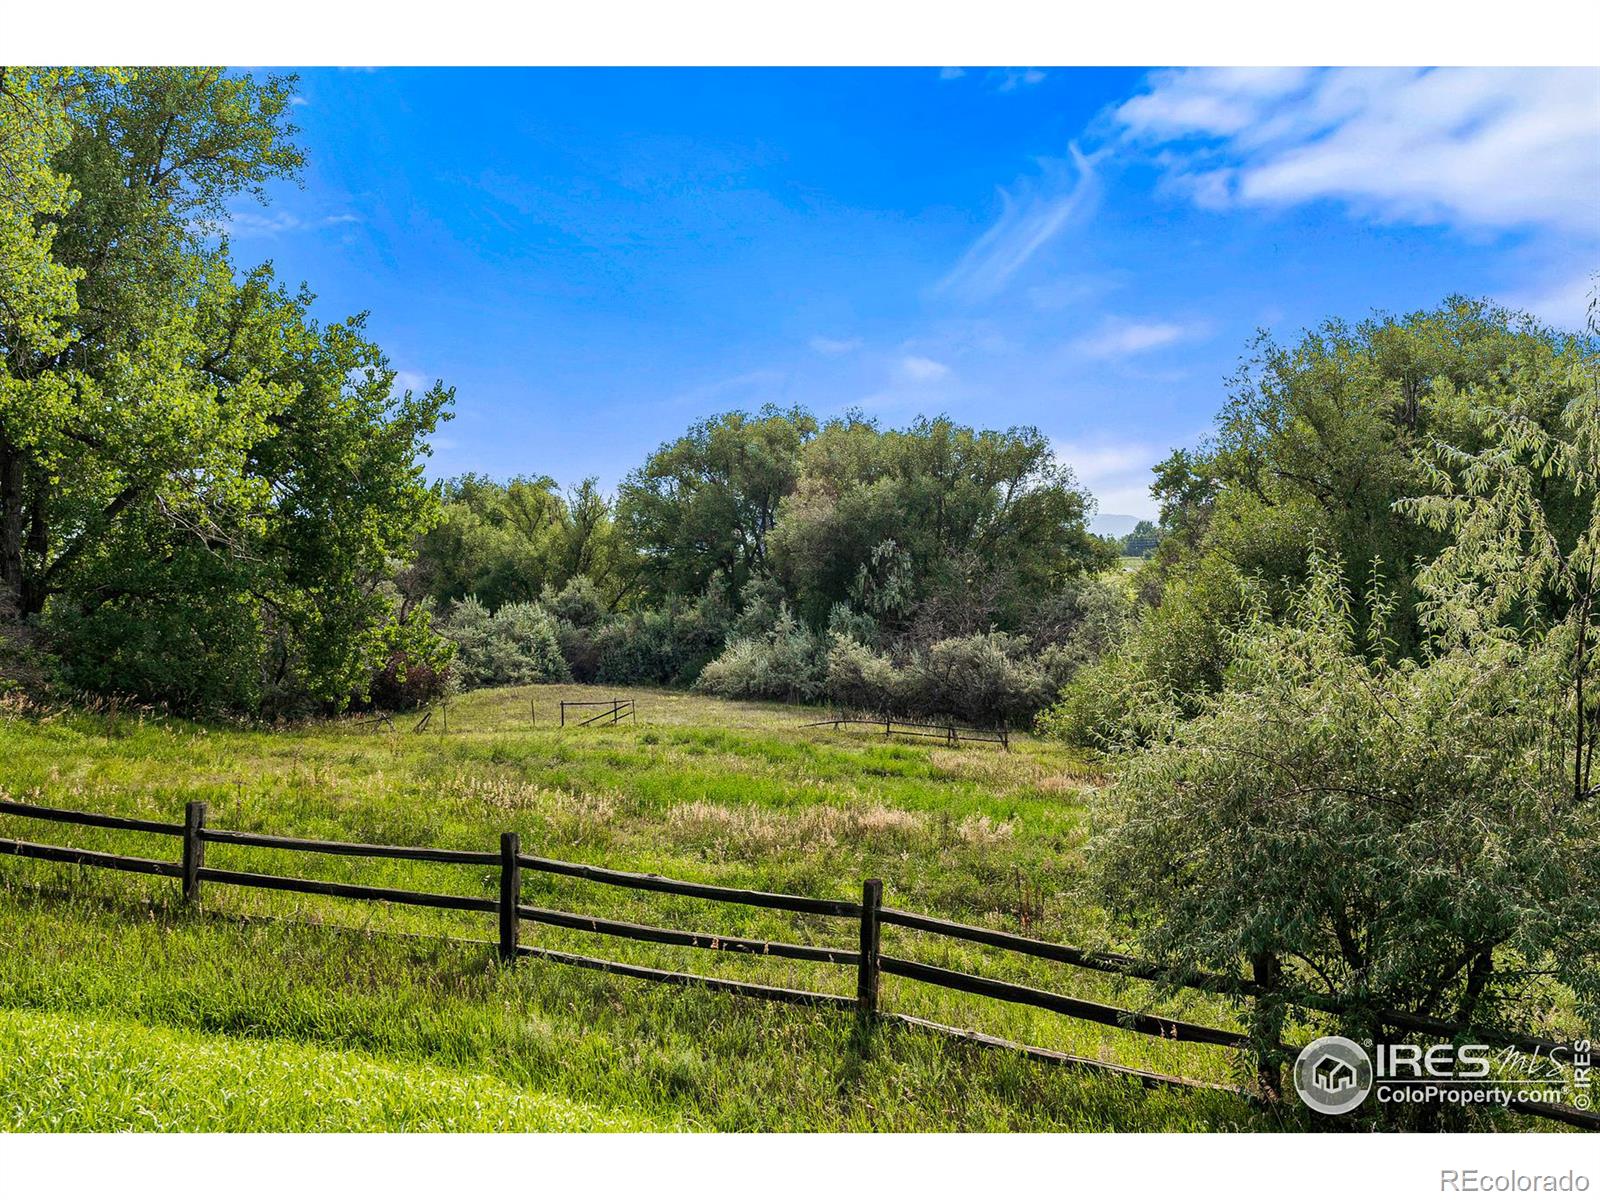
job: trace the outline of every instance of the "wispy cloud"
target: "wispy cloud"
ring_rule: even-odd
[[[1511,292],[1502,301],[1511,307],[1528,312],[1542,321],[1563,330],[1581,331],[1586,329],[1592,302],[1600,298],[1600,271],[1583,271],[1562,279],[1549,280],[1539,285]]]
[[[288,233],[308,232],[361,223],[361,218],[353,214],[343,213],[308,219],[286,210],[255,210],[243,209],[228,212],[220,221],[213,224],[211,231],[239,238],[272,237]]]
[[[1099,275],[1069,274],[1029,287],[1026,294],[1033,307],[1040,312],[1054,312],[1095,299],[1123,285],[1123,280],[1116,275],[1108,273]]]
[[[821,336],[810,338],[808,345],[815,353],[828,357],[836,357],[848,354],[860,349],[864,342],[859,338],[838,339]]]
[[[1022,181],[1012,189],[1000,191],[1002,210],[999,218],[970,248],[934,290],[972,301],[995,296],[1034,256],[1074,222],[1088,218],[1102,191],[1092,161],[1074,144],[1069,147],[1071,166],[1058,160],[1041,160],[1042,176]]]
[[[1096,497],[1100,513],[1154,518],[1159,508],[1149,493],[1152,467],[1171,452],[1169,448],[1152,442],[1097,439],[1085,441],[1056,441],[1053,446],[1058,458],[1072,468],[1080,483]]]
[[[1085,357],[1096,359],[1122,359],[1168,347],[1181,342],[1200,340],[1209,332],[1208,326],[1201,322],[1137,321],[1114,317],[1105,319],[1095,331],[1071,342],[1071,349]]]
[[[941,380],[949,376],[951,372],[950,366],[933,359],[916,355],[907,355],[900,360],[898,367],[900,374],[907,379],[919,383],[929,383]]]
[[[958,79],[964,76],[966,72],[964,68],[952,66],[947,66],[939,69],[939,76],[940,80],[947,81]]]
[[[672,396],[670,402],[676,406],[709,411],[712,406],[756,407],[765,403],[779,400],[791,377],[784,371],[773,368],[759,368],[691,387]]]
[[[426,391],[431,385],[431,381],[422,373],[409,370],[397,370],[392,384],[391,391],[396,396],[400,396],[408,391],[420,394]]]
[[[1011,92],[1023,87],[1029,87],[1039,84],[1047,77],[1047,72],[1038,68],[1005,68],[994,73],[997,90],[1001,92]]]
[[[1169,186],[1188,192],[1203,207],[1286,206],[1319,200],[1340,201],[1356,214],[1379,220],[1494,230],[1538,226],[1597,235],[1600,228],[1600,70],[1471,68],[1405,69],[1334,68],[1317,70],[1186,69],[1153,74],[1145,91],[1120,105],[1112,116],[1126,142],[1158,148]]]

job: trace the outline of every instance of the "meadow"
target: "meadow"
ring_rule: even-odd
[[[889,1024],[864,1037],[848,1016],[624,979],[550,963],[496,964],[494,918],[207,884],[199,912],[181,907],[175,881],[9,858],[0,860],[0,1127],[15,1129],[286,1129],[1153,1130],[1302,1128],[1298,1105],[1265,1111],[1226,1091],[1153,1088],[1101,1071],[1063,1068]],[[75,712],[0,720],[0,793],[13,800],[170,821],[203,799],[213,826],[316,838],[489,850],[511,829],[530,853],[721,884],[854,900],[869,875],[885,880],[885,904],[1074,944],[1118,948],[1118,933],[1076,889],[1096,767],[1059,743],[1020,736],[1011,748],[891,742],[867,733],[802,727],[812,711],[653,690],[547,686],[468,693],[417,733],[415,716],[391,728],[345,720],[270,729]],[[884,1008],[1104,1061],[1225,1085],[1243,1082],[1250,1066],[1223,1049],[1182,1045],[886,976]],[[855,922],[649,894],[527,873],[525,903],[715,933],[853,947]],[[885,929],[884,952],[1232,1029],[1244,1028],[1230,1003],[899,929]],[[634,943],[524,922],[523,943],[692,972],[851,995],[855,968]],[[321,856],[212,844],[207,865],[484,896],[495,895],[494,868]],[[0,816],[0,836],[172,859],[173,840]],[[618,695],[637,701],[637,725],[557,729],[555,701]]]

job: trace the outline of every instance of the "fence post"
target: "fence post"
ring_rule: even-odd
[[[198,872],[203,865],[205,844],[201,836],[205,823],[207,807],[205,802],[191,801],[186,805],[183,839],[182,872],[182,896],[185,904],[192,905],[198,902],[200,894],[200,883]]]
[[[1274,1101],[1280,1098],[1282,1086],[1282,1054],[1277,1048],[1281,1040],[1284,1010],[1274,994],[1279,987],[1280,967],[1276,956],[1269,951],[1249,956],[1253,980],[1261,991],[1253,998],[1250,1024],[1257,1062],[1256,1081],[1263,1098]]]
[[[869,1017],[877,1012],[879,1004],[880,969],[879,964],[881,923],[880,914],[883,887],[881,879],[869,879],[864,881],[862,890],[857,998],[859,1013]]]
[[[499,910],[499,956],[502,963],[515,963],[519,928],[517,908],[521,898],[521,870],[518,858],[520,851],[520,840],[517,832],[504,832],[501,836],[501,864]]]

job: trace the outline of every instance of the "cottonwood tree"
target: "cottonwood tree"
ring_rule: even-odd
[[[801,612],[815,624],[825,621],[834,603],[859,600],[863,577],[875,578],[885,562],[892,560],[903,579],[907,612],[913,604],[929,607],[942,595],[945,609],[962,609],[981,591],[991,600],[977,627],[1013,624],[1027,605],[1066,582],[1110,564],[1111,547],[1086,531],[1094,504],[1042,434],[1032,427],[978,431],[944,418],[920,418],[905,429],[882,430],[874,421],[855,415],[829,422],[805,448],[794,494],[783,503],[773,536],[773,564]]]
[[[641,555],[644,578],[653,595],[697,595],[715,581],[731,602],[751,577],[767,569],[769,543],[781,501],[794,490],[802,448],[818,429],[812,415],[798,408],[785,411],[769,406],[756,415],[730,411],[696,423],[684,436],[662,446],[622,482],[618,498],[618,521],[629,544]]]
[[[30,133],[7,135],[5,153],[34,173],[21,203],[34,206],[35,245],[6,236],[7,265],[20,259],[33,310],[0,309],[0,576],[23,614],[53,630],[73,681],[195,707],[338,703],[360,687],[387,606],[376,586],[388,556],[401,549],[432,511],[416,459],[451,398],[447,388],[396,397],[392,371],[358,318],[326,327],[310,320],[310,294],[285,290],[265,267],[240,275],[224,237],[230,206],[300,169],[288,119],[292,78],[231,76],[218,69],[153,69],[29,77],[17,87]],[[62,278],[71,279],[70,300],[56,299]]]

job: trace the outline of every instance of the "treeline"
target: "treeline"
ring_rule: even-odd
[[[1094,895],[1151,956],[1203,970],[1248,971],[1263,988],[1253,1032],[1265,1052],[1305,995],[1334,996],[1339,1032],[1368,1042],[1386,1039],[1386,1013],[1407,1012],[1486,1030],[1528,1028],[1581,1036],[1600,1018],[1600,785],[1593,774],[1600,715],[1596,621],[1600,589],[1600,337],[1557,332],[1487,303],[1453,299],[1437,310],[1349,325],[1332,321],[1287,346],[1263,338],[1235,381],[1211,439],[1156,468],[1163,532],[1152,560],[1135,574],[1136,608],[1105,654],[1075,675],[1040,723],[1045,730],[1108,753],[1115,778],[1095,809],[1088,858]],[[1379,1123],[1431,1129],[1469,1120],[1460,1110],[1434,1103],[1381,1109]]]
[[[1123,606],[1118,589],[1095,578],[1114,561],[1115,545],[1085,530],[1092,503],[1036,428],[978,432],[940,417],[889,430],[858,413],[821,423],[802,409],[725,413],[698,423],[625,477],[612,503],[588,480],[565,493],[547,476],[497,483],[472,475],[441,484],[442,519],[422,537],[396,583],[408,606],[430,609],[440,631],[459,647],[455,678],[473,686],[554,679],[691,686],[729,697],[832,701],[877,712],[943,713],[981,722],[1022,721],[1051,701],[1076,668],[1097,653]]]
[[[1093,645],[1117,598],[1092,581],[1116,550],[1085,530],[1092,503],[1035,428],[980,432],[939,418],[891,430],[857,414],[821,423],[802,409],[713,416],[658,450],[608,497],[589,479],[566,491],[544,476],[497,482],[471,475],[429,487],[420,465],[453,397],[447,386],[406,393],[358,314],[330,325],[311,318],[311,292],[278,282],[270,266],[238,263],[227,235],[230,212],[303,167],[291,121],[294,77],[231,75],[219,69],[60,70],[4,68],[0,86],[0,680],[139,699],[187,712],[273,716],[419,703],[450,687],[564,678],[702,686],[726,695],[837,699],[892,711],[946,711],[975,720],[1023,719],[1052,698]]]

